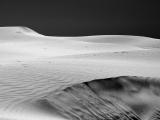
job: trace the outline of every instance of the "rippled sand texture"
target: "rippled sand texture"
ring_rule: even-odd
[[[0,30],[0,120],[12,119],[17,120],[54,120],[63,120],[67,119],[80,120],[100,120],[109,119],[114,120],[118,119],[125,120],[133,120],[142,119],[146,120],[151,119],[158,119],[160,114],[159,98],[160,90],[159,84],[160,74],[160,40],[145,37],[118,35],[84,36],[86,37],[55,37],[45,36],[25,27],[1,27]]]

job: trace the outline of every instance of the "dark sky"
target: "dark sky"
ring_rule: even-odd
[[[119,34],[136,35],[147,36],[151,37],[160,38],[160,5],[157,1],[159,0],[144,0],[146,1],[140,0],[47,0],[40,1],[40,0],[35,1],[31,0],[0,0],[0,26],[26,26],[31,28],[35,30],[40,33],[47,35],[64,36],[73,36],[90,35]]]

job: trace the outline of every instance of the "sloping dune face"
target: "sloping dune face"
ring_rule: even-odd
[[[86,36],[84,37],[57,37],[45,36],[25,27],[1,27],[0,30],[0,120],[6,119],[23,120],[65,120],[69,119],[78,120],[141,120],[139,119],[149,120],[153,119],[158,120],[160,117],[160,50],[160,40],[151,38],[135,36],[115,35]]]

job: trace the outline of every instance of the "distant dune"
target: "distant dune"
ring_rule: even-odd
[[[155,117],[160,116],[160,93],[160,40],[146,37],[122,35],[103,35],[93,36],[71,37],[55,37],[42,35],[27,27],[18,27],[0,27],[0,120],[6,119],[23,120],[61,120],[66,119],[81,120],[98,120],[109,119],[114,120],[123,119],[132,120],[145,119],[143,120],[153,119],[153,114]]]

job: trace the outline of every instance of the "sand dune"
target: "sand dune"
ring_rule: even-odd
[[[155,39],[147,37],[132,36],[126,35],[102,35],[100,36],[86,36],[82,37],[70,38],[72,39],[80,41],[90,42],[97,43],[110,43],[127,45],[131,45],[140,47],[153,48],[158,48],[160,47],[160,43],[159,39]]]
[[[77,37],[57,37],[45,36],[25,27],[1,27],[0,30],[0,107],[0,118],[22,120],[43,119],[47,120],[56,119],[77,119],[92,120],[107,119],[109,115],[111,119],[115,119],[115,117],[120,117],[128,119],[149,119],[156,107],[160,107],[159,96],[157,95],[160,91],[160,87],[153,84],[155,80],[159,85],[160,73],[160,40],[151,38],[135,36],[108,35]],[[90,105],[88,96],[91,96],[93,104],[96,100],[103,103],[104,109],[98,104],[89,110],[89,107],[83,107],[83,104]],[[123,86],[121,90],[117,91],[117,83]],[[100,81],[104,81],[106,86],[104,89],[99,89],[104,87]],[[141,85],[143,83],[146,84],[146,80],[149,87]],[[112,104],[109,108],[108,104],[106,100]],[[113,86],[109,91],[109,85]],[[77,102],[78,99],[85,102]],[[127,113],[131,116],[126,117]],[[139,82],[135,83],[138,80],[143,82]],[[61,112],[60,116],[57,111]],[[133,76],[137,76],[135,80]],[[95,84],[93,80],[97,80]],[[126,87],[130,84],[130,88]],[[73,104],[76,108],[72,108]],[[122,79],[121,78],[125,79],[125,83]],[[127,77],[120,77],[122,76],[129,76]],[[123,112],[122,116],[119,115]],[[104,111],[109,110],[110,112]]]

